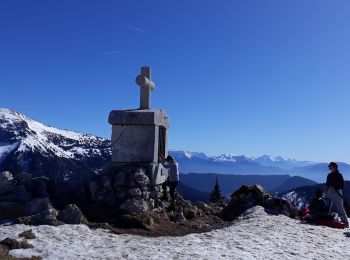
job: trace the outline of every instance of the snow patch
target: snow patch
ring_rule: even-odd
[[[145,237],[125,234],[121,235],[111,233],[103,229],[92,230],[83,225],[64,225],[56,227],[50,226],[28,226],[22,225],[0,226],[0,240],[9,237],[17,237],[19,233],[32,228],[37,238],[30,241],[36,248],[11,250],[10,254],[17,257],[41,256],[45,259],[53,260],[60,259],[350,259],[350,252],[348,248],[348,239],[344,230],[333,229],[328,227],[311,225],[280,215],[276,216],[267,214],[262,207],[258,206],[248,210],[237,219],[232,226],[206,233],[192,234],[181,237]]]
[[[18,148],[20,144],[20,142],[17,142],[13,144],[1,144],[0,149],[0,163],[12,152]]]
[[[295,191],[291,191],[287,193],[283,195],[282,194],[282,198],[287,200],[288,201],[295,207],[299,209],[308,207],[309,203],[305,200],[305,198],[301,196]]]

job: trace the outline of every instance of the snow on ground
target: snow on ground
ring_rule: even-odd
[[[291,191],[287,193],[283,195],[282,194],[282,198],[292,203],[293,206],[299,209],[308,207],[309,204],[307,200],[297,192],[295,191]]]
[[[154,238],[131,235],[118,235],[110,233],[106,230],[92,230],[83,225],[65,225],[57,227],[47,226],[29,227],[24,225],[0,226],[0,241],[8,236],[15,237],[21,232],[32,228],[38,238],[30,241],[35,247],[34,249],[23,249],[10,251],[11,255],[21,257],[34,255],[41,256],[45,259],[350,259],[349,243],[350,239],[348,230],[331,229],[327,227],[310,225],[281,215],[279,216],[268,215],[261,206],[249,210],[237,220],[233,226],[227,228],[206,233],[188,235],[181,237],[158,237]]]

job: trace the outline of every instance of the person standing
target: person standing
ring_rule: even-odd
[[[175,201],[175,193],[179,180],[179,169],[178,164],[174,159],[173,157],[169,155],[166,159],[164,164],[164,157],[161,156],[161,162],[165,168],[167,168],[169,171],[168,179],[162,184],[163,194],[163,199],[167,199],[167,186],[169,186],[169,191],[172,201]]]
[[[342,174],[341,174],[338,169],[338,165],[334,162],[330,162],[328,166],[330,173],[328,174],[324,193],[323,197],[332,201],[332,210],[334,210],[340,216],[348,228],[349,226],[348,218],[344,208],[343,199],[344,180]]]

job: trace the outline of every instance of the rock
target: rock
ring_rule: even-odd
[[[32,192],[34,197],[49,197],[48,190],[48,188],[49,178],[48,178],[41,176],[42,177],[38,177],[32,178]]]
[[[123,212],[124,213],[138,213],[145,212],[149,210],[150,210],[150,205],[145,200],[139,199],[129,199],[119,206],[119,210]]]
[[[83,214],[78,207],[74,204],[69,204],[71,205],[67,205],[64,209],[59,212],[57,219],[67,224],[79,224],[87,222]]]
[[[138,169],[134,172],[128,177],[140,186],[144,187],[150,185],[150,181],[148,177],[145,173],[145,170],[141,168],[139,169]]]
[[[7,238],[0,242],[0,244],[6,247],[10,250],[17,249],[23,249],[34,248],[34,246],[30,244],[25,240],[21,241],[17,241],[16,239],[8,238]]]
[[[28,192],[24,185],[20,185],[18,186],[13,186],[12,190],[7,193],[0,196],[0,201],[9,202],[22,202],[24,203],[30,201],[31,197],[32,199],[31,193]]]
[[[188,200],[184,200],[181,196],[181,199],[179,195],[177,200],[176,200],[178,204],[179,204],[184,208],[193,208],[193,204],[189,201]]]
[[[108,176],[102,176],[102,185],[104,190],[108,191],[113,189],[112,185],[112,181],[110,177]]]
[[[252,186],[242,185],[239,189],[232,193],[231,200],[227,206],[223,208],[221,212],[221,216],[226,220],[232,221],[234,219],[239,215],[249,208],[257,205],[261,205],[267,200],[271,197],[260,185],[256,185]]]
[[[30,225],[32,217],[30,216],[22,216],[24,217],[19,217],[15,220],[15,224],[17,224]]]
[[[154,221],[151,215],[142,213],[140,214],[128,214],[119,216],[117,222],[118,227],[122,228],[135,229],[146,229],[150,226],[153,225]]]
[[[57,210],[53,208],[49,208],[42,211],[35,215],[30,217],[30,221],[29,224],[32,225],[51,225],[55,226],[59,224],[57,220],[58,211]]]
[[[10,185],[14,183],[14,178],[11,172],[7,171],[5,171],[0,173],[0,185]]]
[[[264,207],[267,212],[274,214],[283,214],[290,217],[295,217],[299,214],[298,210],[293,207],[285,199],[275,197],[271,197],[260,185],[248,186],[243,185],[236,191],[231,195],[231,200],[227,206],[223,208],[221,212],[221,216],[226,220],[232,220],[236,218],[240,214],[247,209],[255,206],[259,205]]]
[[[24,185],[27,190],[27,191],[31,191],[32,187],[32,174],[28,173],[20,173],[16,175],[15,174],[15,178],[18,184],[23,185]]]
[[[208,205],[205,203],[201,201],[197,201],[193,203],[195,204],[194,205],[198,207],[199,208],[203,209],[204,208],[208,208]]]
[[[187,219],[193,219],[196,215],[197,212],[195,208],[187,208],[183,210],[184,216]]]
[[[47,209],[52,208],[51,202],[49,198],[35,198],[30,201],[30,202],[26,204],[26,215],[31,216],[29,215],[34,215],[42,211]]]
[[[270,213],[275,214],[282,214],[289,217],[294,218],[298,217],[299,215],[299,210],[291,205],[288,201],[282,198],[274,197],[272,197],[268,199],[263,203],[264,208],[268,210]]]
[[[11,173],[7,171],[0,173],[0,196],[2,196],[10,193],[14,193],[16,190],[16,183],[12,173]]]
[[[25,231],[19,234],[19,237],[22,237],[26,239],[35,239],[36,237],[32,230],[32,229]]]
[[[126,196],[126,192],[125,192],[122,190],[117,190],[115,194],[118,199],[121,199],[125,197]]]
[[[140,197],[142,196],[142,192],[141,190],[137,188],[132,188],[134,189],[129,189],[128,192],[128,196],[131,197]]]
[[[182,221],[186,220],[186,219],[182,211],[178,211],[175,213],[175,217],[174,218],[175,222],[182,222]]]
[[[167,201],[163,200],[159,200],[157,203],[157,206],[161,208],[169,208],[171,203]]]
[[[97,183],[95,181],[91,181],[89,184],[89,189],[90,197],[92,201],[97,201],[98,195],[98,188],[99,188]]]
[[[124,186],[125,184],[126,179],[126,175],[124,171],[119,171],[116,176],[115,178],[114,185],[115,189],[117,187]]]
[[[16,202],[0,202],[0,219],[15,219],[22,216],[25,216],[25,212],[26,212],[25,208],[26,208],[24,204]]]

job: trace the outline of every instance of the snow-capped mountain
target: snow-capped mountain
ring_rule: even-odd
[[[193,172],[208,173],[241,174],[292,174],[292,170],[296,168],[308,165],[312,165],[312,162],[303,161],[299,161],[292,159],[286,159],[279,156],[272,156],[264,155],[260,157],[250,157],[243,155],[236,155],[225,153],[218,156],[209,156],[203,153],[183,151],[170,150],[170,154],[180,163],[182,172],[185,173]]]
[[[14,173],[25,172],[29,172],[37,176],[42,175],[53,178],[68,179],[75,178],[84,179],[101,169],[110,158],[110,141],[96,136],[84,134],[66,130],[62,130],[42,124],[20,113],[7,109],[0,109],[0,171],[5,170],[9,170]]]
[[[196,161],[200,160],[204,160],[214,162],[224,163],[253,165],[255,166],[259,165],[262,166],[278,168],[284,170],[290,170],[299,167],[309,166],[315,163],[308,161],[299,161],[294,159],[284,158],[280,156],[275,156],[265,155],[258,157],[251,157],[243,155],[237,155],[226,153],[216,156],[209,156],[203,153],[196,152],[182,151],[170,150],[170,154],[174,156],[178,161],[189,160]]]
[[[169,154],[173,156],[180,165],[180,169],[182,173],[188,173],[192,172],[201,173],[210,173],[233,174],[286,174],[287,172],[283,169],[271,166],[265,166],[255,161],[251,158],[243,155],[235,156],[237,155],[224,154],[217,156],[209,156],[203,153],[197,153],[193,152],[183,151],[170,150]]]
[[[280,156],[273,156],[265,155],[258,157],[251,157],[243,155],[234,155],[226,153],[216,156],[209,156],[203,153],[183,151],[170,150],[170,154],[179,162],[181,171],[183,173],[189,173],[193,172],[200,173],[242,174],[274,175],[278,174],[295,176],[299,176],[319,182],[324,182],[328,172],[328,163],[319,163],[308,161],[300,161],[293,159],[284,158]],[[340,162],[338,164],[345,179],[350,179],[350,165]]]
[[[312,162],[308,161],[299,161],[294,159],[284,158],[280,156],[276,156],[264,155],[259,157],[253,158],[253,160],[265,166],[272,166],[281,168],[286,169],[292,169],[298,167],[302,167],[307,166],[313,164]]]
[[[23,171],[32,173],[36,176],[42,175],[54,178],[66,179],[76,177],[84,179],[97,171],[110,161],[111,154],[110,141],[99,137],[66,130],[62,130],[42,124],[20,113],[7,109],[0,109],[0,171],[7,170],[17,173]],[[170,150],[170,154],[180,163],[180,172],[185,173],[195,172],[200,173],[234,174],[245,175],[283,175],[300,176],[320,182],[324,180],[327,172],[327,165],[323,163],[316,163],[283,158],[279,156],[271,156],[265,155],[258,157],[250,157],[243,155],[234,155],[226,153],[218,156],[211,156],[198,152]],[[350,165],[340,163],[342,173],[346,179],[350,179]]]

